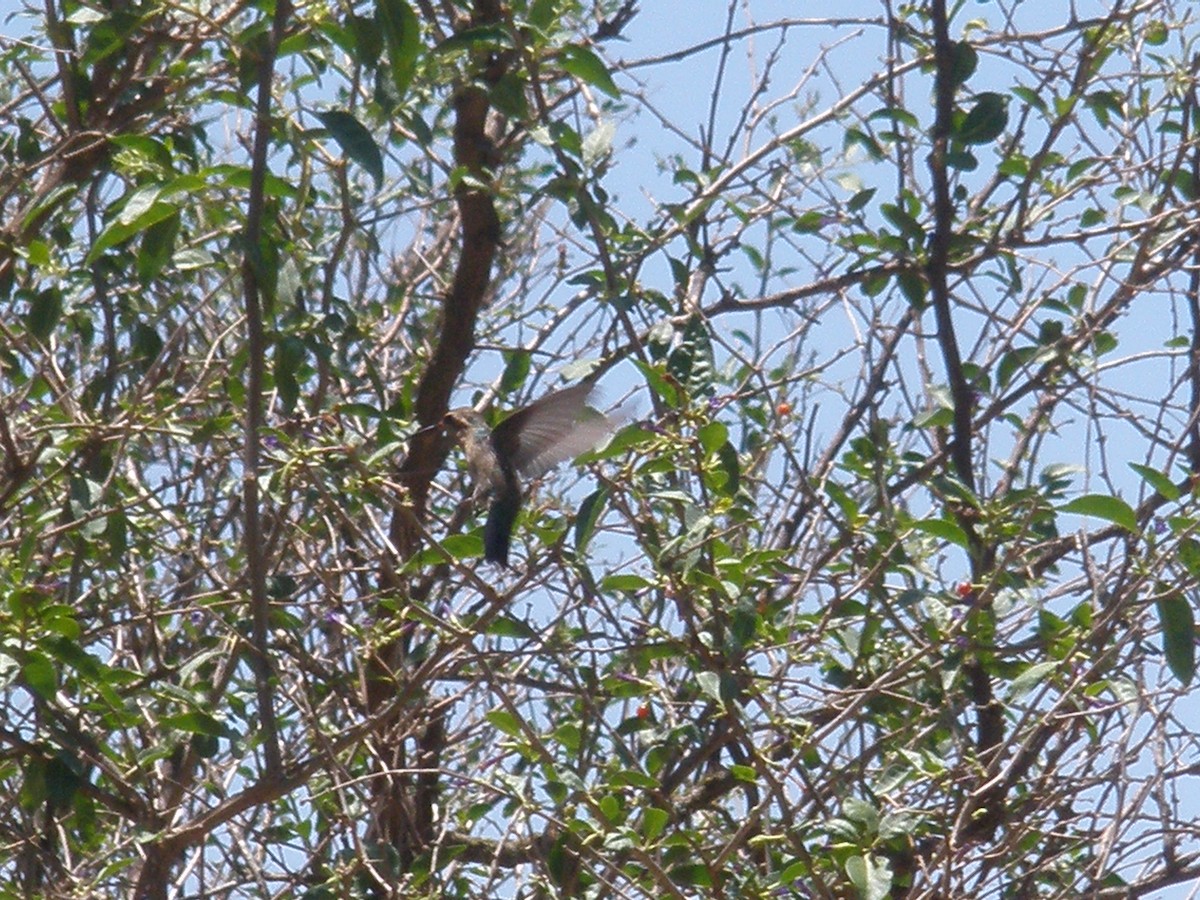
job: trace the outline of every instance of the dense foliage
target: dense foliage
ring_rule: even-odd
[[[1194,610],[1200,598],[1200,102],[1200,21],[1188,0],[657,3],[614,0],[346,0],[339,4],[49,0],[11,13],[0,30],[0,796],[0,893],[16,897],[1133,897],[1200,880]],[[467,469],[438,424],[449,407],[470,403],[494,417],[580,377],[595,377],[624,424],[609,444],[533,487],[516,529],[512,570],[486,565]]]

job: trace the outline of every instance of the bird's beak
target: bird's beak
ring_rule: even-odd
[[[445,420],[440,420],[437,422],[423,427],[414,432],[412,436],[414,437],[433,431],[443,431],[445,427]]]

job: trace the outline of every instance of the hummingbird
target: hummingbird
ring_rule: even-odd
[[[557,464],[593,448],[614,430],[614,423],[610,418],[585,404],[596,385],[584,382],[549,394],[509,415],[493,428],[472,408],[459,408],[446,413],[442,420],[443,431],[462,445],[474,486],[473,499],[478,502],[490,495],[491,501],[484,529],[484,559],[507,567],[512,530],[523,499],[522,479],[535,479]]]

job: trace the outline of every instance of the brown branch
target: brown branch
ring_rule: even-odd
[[[453,100],[454,116],[453,141],[455,169],[464,175],[453,188],[460,221],[462,247],[452,282],[444,300],[434,349],[417,385],[415,404],[416,419],[423,427],[437,423],[448,409],[450,397],[475,347],[476,323],[489,292],[493,265],[500,244],[501,224],[490,185],[499,154],[489,128],[492,113],[487,85],[496,83],[507,71],[507,60],[482,53],[474,59],[475,77],[457,88]],[[433,842],[437,829],[436,804],[440,786],[432,766],[416,785],[405,772],[406,741],[395,737],[424,715],[429,717],[417,743],[418,761],[437,761],[444,741],[444,712],[430,711],[428,701],[420,700],[401,715],[399,710],[379,722],[375,731],[391,753],[378,761],[383,773],[373,792],[373,836],[395,848],[403,868]],[[420,545],[430,485],[450,449],[443,435],[432,429],[417,432],[397,475],[407,492],[407,502],[394,511],[389,538],[403,561]],[[395,660],[405,658],[410,635],[385,643],[368,660],[367,706],[375,711],[396,694]],[[470,21],[455,20],[457,31],[502,21],[503,10],[494,0],[476,0]],[[415,593],[400,583],[390,559],[384,559],[380,570],[384,591],[393,594]],[[419,691],[423,681],[413,674],[412,690]]]
[[[277,0],[271,38],[264,50],[258,74],[254,143],[242,265],[243,290],[247,325],[248,348],[243,488],[244,542],[251,599],[251,641],[253,648],[251,660],[255,675],[257,701],[262,728],[266,775],[276,777],[282,767],[271,680],[272,675],[268,641],[269,599],[266,588],[267,564],[264,550],[259,489],[261,442],[264,410],[263,381],[267,348],[263,318],[262,251],[267,159],[272,132],[271,109],[275,57],[291,12],[290,0]]]
[[[945,0],[934,0],[932,7],[935,43],[935,116],[932,151],[929,160],[934,196],[934,228],[931,237],[926,271],[937,328],[937,336],[954,404],[951,456],[957,476],[972,493],[976,490],[972,456],[972,432],[970,387],[963,372],[961,356],[954,327],[948,283],[948,264],[954,229],[954,210],[950,190],[947,156],[954,112],[954,47],[948,34],[948,17]]]

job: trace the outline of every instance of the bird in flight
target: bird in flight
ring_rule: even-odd
[[[450,410],[441,421],[446,433],[462,445],[474,486],[474,498],[477,502],[490,495],[491,501],[484,530],[484,559],[507,567],[512,530],[524,496],[522,481],[536,478],[557,464],[592,449],[615,429],[614,421],[585,403],[595,387],[594,382],[584,382],[549,394],[509,415],[493,428],[489,428],[482,415],[469,407]]]

